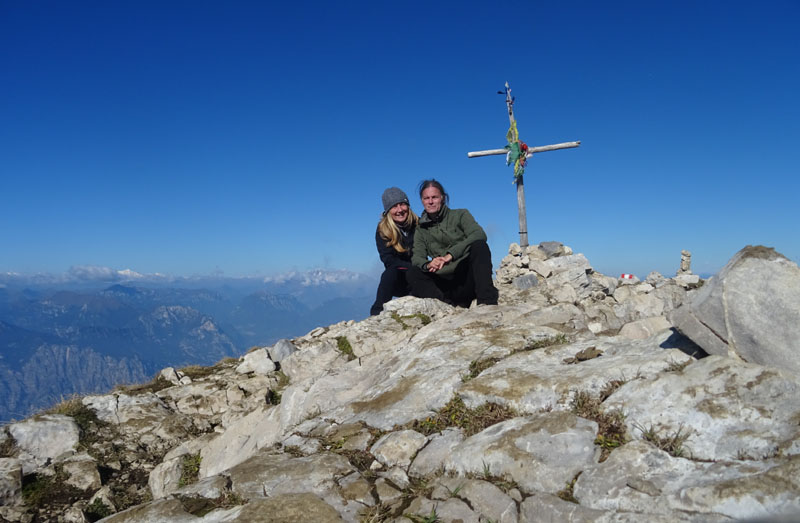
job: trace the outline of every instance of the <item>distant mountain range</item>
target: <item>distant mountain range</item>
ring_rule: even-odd
[[[106,391],[118,384],[146,381],[165,366],[210,365],[227,356],[239,356],[251,346],[272,344],[279,339],[301,335],[317,326],[366,317],[377,285],[375,278],[353,272],[318,270],[290,273],[272,278],[172,278],[99,268],[83,268],[61,276],[0,274],[0,396],[7,399],[0,403],[0,422],[18,419],[71,395]]]

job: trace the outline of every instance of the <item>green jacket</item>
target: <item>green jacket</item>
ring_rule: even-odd
[[[450,209],[443,205],[435,220],[431,219],[426,212],[421,215],[414,239],[412,261],[413,265],[425,270],[424,266],[430,259],[450,253],[454,259],[435,274],[446,277],[452,276],[459,263],[469,255],[469,245],[475,241],[488,239],[485,233],[467,209]]]

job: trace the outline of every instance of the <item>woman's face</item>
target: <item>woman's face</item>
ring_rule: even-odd
[[[402,202],[397,204],[390,208],[389,214],[396,224],[401,224],[405,223],[409,213],[409,204]]]
[[[432,186],[425,188],[422,192],[422,201],[425,211],[429,214],[433,214],[438,213],[442,206],[442,202],[443,198],[441,193],[438,188]]]

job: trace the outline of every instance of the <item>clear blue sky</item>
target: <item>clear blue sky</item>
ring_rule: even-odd
[[[581,148],[535,155],[525,175],[530,240],[558,240],[585,254],[597,270],[614,276],[621,272],[675,274],[682,249],[692,250],[694,272],[714,272],[745,244],[768,244],[796,261],[800,258],[798,156],[800,137],[800,4],[797,0],[644,2],[228,2],[147,0],[134,2],[0,2],[0,272],[64,272],[72,266],[91,265],[173,274],[265,275],[320,266],[370,272],[379,265],[373,239],[383,188],[395,185],[407,190],[415,210],[422,211],[414,189],[423,178],[437,177],[451,193],[451,207],[467,207],[487,231],[496,263],[518,237],[516,199],[512,172],[501,157],[467,159],[467,151],[503,147],[508,124],[503,97],[495,93],[508,80],[517,99],[515,109],[522,139],[532,146],[580,139]]]

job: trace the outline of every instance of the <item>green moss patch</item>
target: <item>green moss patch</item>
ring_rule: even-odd
[[[348,358],[348,362],[356,358],[351,345],[348,339],[344,336],[340,336],[336,338],[337,344],[337,349]]]
[[[192,484],[197,482],[199,475],[200,464],[202,459],[200,453],[188,454],[184,455],[181,461],[181,476],[178,485],[181,487]]]

